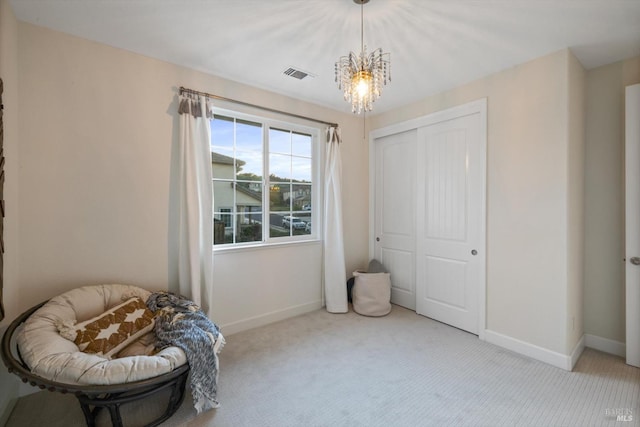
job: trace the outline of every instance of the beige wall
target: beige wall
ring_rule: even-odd
[[[563,355],[568,355],[573,349],[568,344],[567,330],[568,316],[568,275],[579,286],[578,259],[569,265],[568,250],[579,241],[581,232],[568,227],[569,215],[579,215],[569,209],[580,204],[579,167],[569,180],[569,155],[579,152],[579,145],[569,146],[569,69],[574,60],[567,49],[515,67],[394,111],[374,116],[370,128],[375,129],[482,98],[488,97],[487,215],[487,328],[491,331]],[[577,140],[580,132],[571,133]],[[576,291],[571,298],[579,298]],[[573,301],[572,308],[580,304]]]
[[[174,288],[177,277],[175,259],[177,118],[176,111],[176,90],[180,85],[341,124],[343,134],[345,248],[347,271],[353,271],[367,263],[367,211],[363,207],[368,206],[367,155],[357,146],[362,124],[355,117],[174,65],[28,24],[18,23],[19,102],[20,162],[13,168],[19,168],[21,224],[18,264],[20,280],[9,288],[15,293],[5,301],[16,313],[42,300],[79,285],[118,282],[136,284],[149,289]],[[215,258],[214,310],[218,313],[215,320],[230,332],[320,306],[320,274],[304,281],[301,273],[318,272],[321,261],[320,244],[299,245],[299,250],[273,248],[253,250],[250,255],[238,250],[226,251]]]
[[[585,333],[619,343],[625,342],[624,248],[624,86],[640,83],[640,57],[589,70],[587,74],[587,84],[585,185],[586,189],[585,206],[585,274],[584,325]]]
[[[361,119],[241,84],[16,21],[6,0],[0,0],[0,73],[4,81],[7,216],[5,220],[5,304],[8,319],[41,300],[78,285],[105,282],[132,282],[151,289],[172,287],[176,279],[174,241],[177,123],[175,95],[181,85],[342,124],[347,273],[366,265],[368,254],[368,144],[364,138]],[[589,71],[586,75],[586,155],[581,144],[584,72],[569,51],[560,51],[391,112],[367,118],[372,130],[484,97],[488,97],[487,329],[562,354],[569,354],[583,332],[624,342],[622,249],[624,244],[622,186],[624,85],[640,82],[640,57]],[[320,299],[318,282],[306,283],[302,270],[316,271],[321,253],[317,244],[305,244],[297,251],[270,248],[243,253],[231,250],[216,257],[219,322],[237,330],[313,306]],[[294,257],[301,269],[284,276]],[[582,277],[580,248],[583,237],[586,259]],[[586,196],[581,200],[580,173],[584,173]],[[580,203],[584,203],[585,218],[581,220]],[[579,158],[586,156],[583,172]]]

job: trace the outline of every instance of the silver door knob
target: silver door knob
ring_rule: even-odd
[[[630,262],[634,265],[640,265],[640,257],[632,257],[631,259],[630,257]]]

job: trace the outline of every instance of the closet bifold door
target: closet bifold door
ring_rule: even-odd
[[[625,92],[625,270],[626,292],[625,296],[626,314],[626,363],[633,366],[640,367],[640,83],[632,86],[627,86]]]
[[[418,146],[417,157],[419,166],[417,173],[417,232],[416,312],[474,334],[479,334],[479,294],[483,288],[484,266],[484,205],[482,196],[484,191],[484,159],[480,144],[480,114],[473,114],[432,124],[418,129]]]
[[[370,185],[371,227],[370,256],[380,261],[391,275],[391,303],[415,310],[420,314],[475,334],[484,339],[486,323],[486,225],[487,99],[478,100],[372,131],[370,137],[370,168],[373,172]]]
[[[386,136],[375,140],[375,184],[373,257],[380,261],[391,276],[391,302],[415,311],[416,296],[415,291],[415,247],[416,235],[415,231],[416,209],[415,199],[416,183],[416,153],[417,131],[416,129]]]

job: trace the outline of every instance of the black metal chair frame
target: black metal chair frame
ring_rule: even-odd
[[[1,357],[9,372],[19,376],[23,382],[52,392],[73,393],[79,401],[88,427],[95,427],[96,417],[100,410],[105,408],[109,411],[113,427],[123,427],[123,423],[120,411],[121,405],[133,402],[148,397],[166,389],[171,389],[171,393],[168,406],[164,413],[158,418],[146,425],[148,427],[157,426],[172,416],[183,402],[186,382],[189,372],[189,365],[185,364],[168,373],[144,380],[121,384],[103,385],[84,385],[60,383],[33,374],[23,360],[14,341],[13,336],[18,327],[32,314],[48,301],[44,301],[23,313],[11,323],[3,335],[1,347]]]

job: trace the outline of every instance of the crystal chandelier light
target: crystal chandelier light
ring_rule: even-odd
[[[361,51],[359,55],[351,51],[348,56],[342,56],[335,64],[335,79],[339,89],[343,91],[344,99],[351,104],[353,113],[359,114],[363,111],[371,111],[373,102],[379,97],[382,91],[382,87],[391,81],[390,68],[390,53],[385,53],[379,48],[368,54],[364,44],[363,31],[363,5],[370,0],[352,0],[357,4],[361,4]]]

